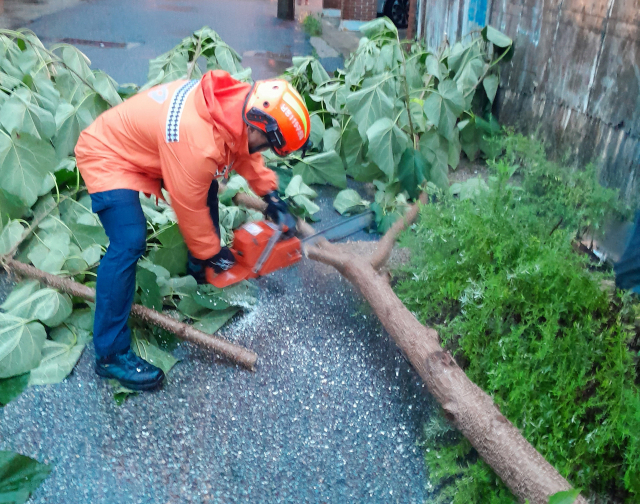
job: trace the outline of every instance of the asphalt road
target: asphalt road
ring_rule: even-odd
[[[169,504],[188,502],[329,503],[423,503],[428,498],[427,483],[419,441],[423,423],[431,411],[431,402],[419,379],[350,284],[330,268],[304,259],[300,264],[257,281],[261,291],[256,309],[235,319],[224,330],[225,336],[254,350],[261,356],[255,374],[235,367],[190,344],[181,344],[173,354],[180,359],[162,390],[129,398],[121,407],[114,402],[111,386],[93,374],[93,349],[87,349],[72,375],[61,384],[30,389],[0,411],[0,449],[9,449],[55,464],[55,469],[34,496],[33,503],[100,504],[138,503]],[[324,226],[339,218],[330,208],[332,190],[328,188],[320,199]],[[363,231],[358,238],[369,239]]]
[[[10,449],[56,465],[54,470],[32,498],[33,503],[96,504],[144,503],[153,504],[203,503],[424,503],[430,496],[419,442],[424,421],[432,411],[431,402],[416,373],[408,365],[360,296],[333,269],[305,260],[298,265],[259,280],[259,303],[254,311],[235,318],[222,334],[256,351],[261,358],[255,374],[239,369],[192,345],[182,344],[173,352],[180,360],[161,391],[131,397],[121,407],[115,404],[111,387],[93,373],[93,348],[87,349],[71,376],[58,385],[31,388],[0,411],[0,449]],[[145,82],[147,60],[167,50],[202,24],[208,24],[239,52],[255,51],[254,77],[270,77],[282,70],[267,55],[310,54],[310,44],[295,24],[275,20],[275,1],[242,0],[233,2],[189,0],[184,2],[101,0],[87,2],[36,21],[29,27],[46,39],[70,38],[139,43],[126,49],[83,47],[95,66],[104,69],[120,82]],[[340,218],[331,208],[333,189],[321,190],[321,228]],[[6,293],[6,278],[0,278],[0,298]],[[373,239],[360,232],[360,239]]]
[[[27,26],[46,42],[68,41],[79,47],[92,61],[92,66],[105,71],[121,84],[131,82],[141,85],[147,81],[148,61],[171,49],[194,31],[206,25],[213,29],[243,57],[243,65],[252,67],[255,80],[276,76],[290,64],[292,56],[311,54],[312,48],[299,23],[276,19],[277,2],[267,0],[139,0],[89,0],[36,20]]]

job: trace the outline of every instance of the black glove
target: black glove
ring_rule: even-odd
[[[280,214],[285,215],[288,213],[288,207],[286,203],[281,199],[276,191],[272,191],[263,197],[263,199],[268,205],[265,211],[265,215],[278,225],[281,219]]]
[[[274,191],[262,197],[268,206],[265,211],[265,215],[278,225],[283,224],[288,228],[284,235],[285,237],[289,237],[293,236],[296,230],[296,224],[297,226],[296,218],[290,214],[287,203],[281,199],[276,191]]]
[[[228,247],[222,247],[219,252],[208,260],[207,261],[207,265],[213,268],[215,273],[218,274],[228,270],[235,264],[236,260],[234,255]]]

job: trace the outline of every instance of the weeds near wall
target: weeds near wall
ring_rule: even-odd
[[[524,435],[572,484],[619,501],[636,502],[640,491],[640,392],[638,386],[640,307],[628,294],[604,288],[612,274],[593,267],[588,258],[573,251],[575,238],[601,226],[607,214],[627,212],[619,203],[615,192],[597,185],[593,171],[571,171],[545,160],[541,146],[520,136],[508,135],[501,146],[505,154],[488,164],[493,175],[485,182],[476,178],[452,189],[459,196],[439,195],[437,203],[423,207],[419,223],[403,239],[412,250],[412,259],[396,289],[404,303],[429,324],[436,325],[443,341],[472,380],[494,397],[502,412],[521,429]],[[432,483],[440,488],[436,502],[466,502],[500,503],[516,501],[483,461],[478,461],[471,446],[439,421],[425,427],[425,458]]]

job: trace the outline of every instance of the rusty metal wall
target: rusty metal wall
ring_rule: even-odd
[[[599,165],[601,181],[608,186],[620,188],[624,199],[639,200],[640,178],[640,0],[489,0],[453,0],[446,5],[434,0],[422,0],[419,14],[423,35],[430,47],[438,47],[445,33],[450,41],[458,40],[472,29],[469,19],[472,11],[475,19],[482,20],[477,12],[484,7],[486,22],[499,29],[514,39],[516,49],[513,61],[503,67],[496,111],[501,122],[515,126],[524,133],[533,133],[546,142],[550,154],[569,163],[583,165],[592,161]]]

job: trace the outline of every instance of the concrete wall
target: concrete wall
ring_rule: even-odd
[[[501,122],[514,125],[522,132],[535,133],[547,143],[551,154],[582,166],[592,160],[600,166],[601,180],[605,185],[620,188],[625,199],[637,200],[640,190],[640,0],[454,0],[447,6],[432,0],[422,0],[423,35],[430,47],[437,47],[446,33],[450,41],[455,41],[479,24],[488,23],[509,35],[515,42],[515,56],[511,63],[503,67],[496,111]]]

